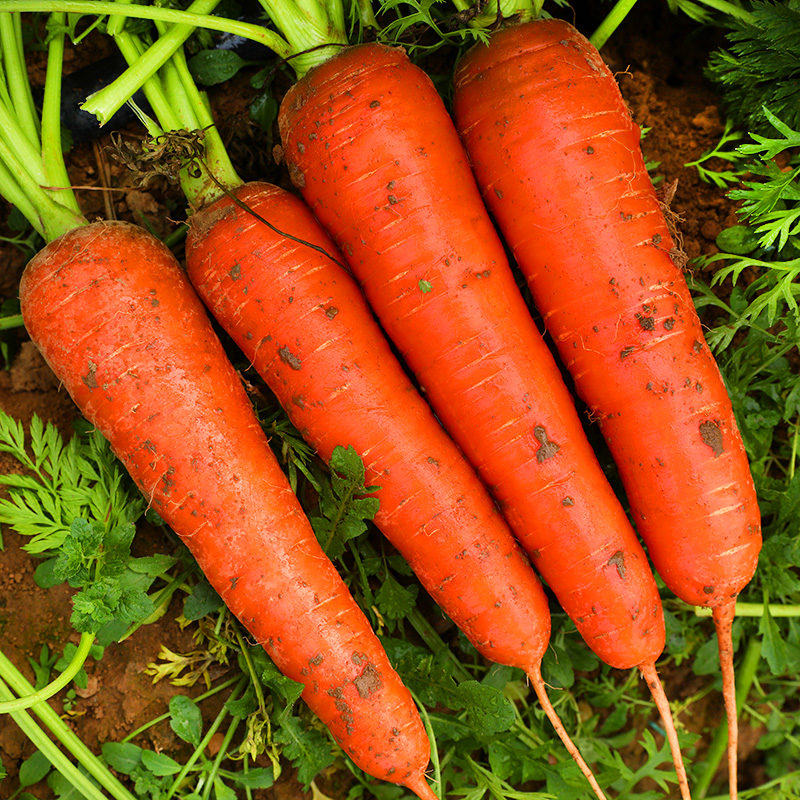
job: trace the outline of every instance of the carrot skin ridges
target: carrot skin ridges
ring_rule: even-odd
[[[536,576],[479,479],[443,430],[398,363],[355,282],[326,252],[339,261],[341,257],[306,205],[292,194],[265,183],[250,183],[234,191],[237,202],[226,196],[196,215],[186,243],[187,272],[201,297],[277,397],[302,435],[327,462],[337,445],[352,445],[365,462],[366,484],[379,486],[376,524],[408,562],[430,594],[487,659],[523,669],[541,661],[549,641],[550,615],[546,596]],[[255,213],[292,238],[270,230]]]
[[[369,765],[374,776],[398,783],[419,781],[429,760],[429,744],[412,699],[388,661],[382,647],[330,561],[324,555],[261,430],[239,379],[224,353],[200,301],[168,248],[139,227],[108,221],[76,229],[48,245],[28,264],[19,288],[23,317],[31,337],[87,419],[102,432],[152,506],[183,540],[220,596],[286,675],[305,684],[304,699],[358,765]]]
[[[459,63],[455,77],[454,116],[486,201],[528,281],[535,302],[580,393],[607,440],[625,486],[635,522],[662,577],[673,592],[688,603],[713,607],[726,602],[750,581],[761,544],[759,513],[748,462],[719,370],[708,348],[682,272],[673,260],[675,246],[640,152],[640,131],[631,118],[612,75],[593,46],[566,22],[550,20],[508,27],[492,35],[491,46],[475,46]]]
[[[311,207],[336,242],[387,333],[412,371],[440,419],[492,490],[513,530],[593,650],[610,665],[625,669],[657,658],[664,645],[663,614],[656,586],[644,554],[587,441],[567,388],[519,293],[501,243],[486,212],[453,124],[431,82],[400,50],[376,45],[351,47],[310,72],[287,93],[280,110],[279,123],[289,173]]]

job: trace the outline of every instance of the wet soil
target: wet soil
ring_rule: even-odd
[[[622,91],[638,124],[648,130],[642,145],[648,160],[658,163],[653,172],[662,187],[677,182],[671,207],[678,218],[683,247],[689,259],[716,252],[715,236],[736,220],[734,207],[717,189],[700,181],[695,170],[684,167],[718,142],[725,118],[716,91],[703,78],[702,69],[714,32],[698,35],[695,24],[669,15],[660,5],[641,3],[602,53],[619,78]],[[154,684],[143,669],[156,659],[162,644],[179,653],[193,649],[191,634],[176,625],[177,608],[121,644],[109,647],[100,662],[88,662],[89,685],[72,703],[64,719],[95,752],[104,742],[116,741],[163,711],[176,689],[165,682]],[[20,669],[30,675],[28,659],[38,660],[44,646],[59,652],[66,641],[78,641],[69,623],[69,590],[64,586],[45,591],[33,583],[34,559],[21,549],[21,539],[12,531],[4,530],[0,564],[0,638],[3,650]],[[69,154],[69,166],[80,200],[87,216],[133,220],[151,226],[157,233],[168,233],[184,212],[179,192],[160,177],[146,187],[136,187],[129,171],[109,154],[110,137],[105,135],[95,142],[78,145]],[[0,371],[0,408],[27,424],[34,413],[55,423],[66,436],[78,412],[22,330],[10,347],[13,357],[10,368]],[[276,135],[264,133],[248,119],[247,110],[255,91],[249,85],[252,69],[211,92],[211,99],[237,168],[244,179],[261,178],[289,187],[288,177],[271,157]],[[21,762],[33,752],[33,746],[8,718],[0,721],[0,756],[10,776],[0,786],[0,797],[6,797],[17,788],[15,776]],[[18,248],[0,242],[0,301],[14,296],[26,257]],[[168,725],[162,724],[150,729],[135,741],[158,751],[173,752],[180,744]],[[689,697],[699,690],[699,681],[685,665],[664,676],[676,696]],[[692,705],[691,727],[698,730],[720,719],[720,705],[710,698]],[[275,788],[254,793],[253,797],[292,799],[307,797],[288,771]],[[757,780],[758,764],[748,760],[760,732],[746,729],[742,731],[743,784],[748,786],[747,771]],[[167,552],[170,545],[152,530],[136,540],[136,553]],[[68,54],[68,71],[108,52],[101,39],[95,48]],[[0,453],[0,475],[16,469],[10,458]],[[133,124],[123,134],[133,139],[141,135]],[[51,797],[46,787],[37,787],[36,798]],[[31,68],[41,70],[41,59],[33,57]],[[53,700],[53,706],[63,712],[62,697]],[[216,712],[213,702],[203,707],[210,716]],[[196,695],[203,687],[182,690]],[[593,29],[587,15],[584,31]]]

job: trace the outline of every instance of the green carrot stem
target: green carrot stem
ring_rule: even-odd
[[[513,19],[519,22],[529,21],[539,17],[544,0],[490,0],[476,16],[469,23],[472,28],[483,28],[496,24],[498,20]],[[469,6],[475,6],[472,2]]]
[[[19,185],[12,171],[6,167],[2,157],[3,147],[2,139],[0,141],[0,193],[9,203],[17,208],[34,227],[38,233],[42,232],[39,226],[33,222],[39,219],[39,215],[35,205]]]
[[[242,720],[240,717],[234,717],[227,729],[222,740],[221,745],[208,770],[206,783],[201,796],[201,800],[208,800],[215,787],[217,777],[218,777],[223,759],[228,755],[228,751],[234,736]]]
[[[79,770],[49,737],[28,713],[24,711],[15,711],[10,714],[14,721],[31,742],[48,760],[58,772],[68,780],[75,789],[79,791],[86,800],[106,800],[105,796],[89,778]],[[6,684],[0,678],[0,698],[8,702],[13,696]]]
[[[293,53],[291,46],[275,32],[260,25],[211,15],[155,6],[121,3],[114,0],[0,0],[0,12],[12,11],[27,12],[61,12],[95,16],[111,15],[111,19],[134,18],[155,21],[159,20],[179,26],[188,26],[190,32],[196,28],[228,33],[258,42],[269,48],[280,58],[286,59],[291,57]],[[151,75],[164,64],[173,53],[163,51],[148,51],[147,62],[137,64],[136,70],[125,76],[122,86],[116,81],[103,89],[98,102],[97,92],[93,97],[91,112],[106,120],[114,113],[108,109],[118,108],[143,85],[143,75]],[[176,33],[170,44],[174,51],[183,43]]]
[[[6,330],[24,326],[23,318],[21,314],[16,314],[5,317],[0,317],[0,330]]]
[[[198,89],[191,75],[183,49],[177,51],[169,65],[174,79],[171,85],[174,89],[172,96],[176,102],[182,102],[181,110],[185,109],[186,122],[193,120],[196,128],[204,131],[204,154],[201,176],[195,176],[186,168],[182,173],[182,188],[192,207],[198,209],[213,202],[227,192],[243,183],[231,161],[218,130],[206,94]]]
[[[201,172],[197,172],[195,162],[185,166],[181,171],[181,186],[192,207],[199,208],[212,202],[227,191],[242,184],[231,162],[218,131],[205,95],[196,86],[189,70],[183,49],[179,46],[159,72],[151,76],[142,86],[163,131],[200,130],[204,131],[204,153]],[[135,35],[124,32],[115,38],[124,58],[131,64],[139,63],[149,52]],[[167,38],[172,31],[166,30],[163,35]],[[152,47],[157,47],[161,41],[160,37]]]
[[[348,43],[344,8],[342,0],[296,0],[292,3],[288,3],[283,0],[259,0],[276,26],[293,48],[293,56],[290,62],[299,80],[312,68],[326,61]]]
[[[608,40],[631,10],[635,4],[637,0],[618,0],[594,32],[589,38],[592,44],[599,50]]]
[[[174,113],[158,75],[154,75],[141,86],[147,100],[163,127],[170,129],[179,127],[179,122]],[[122,29],[114,38],[117,45],[123,57],[129,65],[136,63],[144,51],[141,42],[138,37]]]
[[[693,792],[698,799],[706,797],[708,790],[727,749],[728,739],[728,726],[727,719],[723,719],[716,731],[707,752],[705,760],[705,770],[699,780],[694,783]],[[755,678],[761,655],[761,641],[758,637],[750,641],[741,665],[737,671],[737,682],[736,701],[737,711],[740,711],[749,693]]]
[[[372,29],[376,30],[380,27],[377,22],[372,4],[369,0],[357,0],[355,4],[359,19],[362,29]]]
[[[60,139],[61,62],[65,29],[60,18],[55,18],[56,26],[49,43],[42,140],[36,117],[30,118],[30,110],[26,99],[31,93],[26,71],[22,76],[19,69],[22,29],[18,16],[3,12],[0,16],[0,39],[5,56],[3,62],[4,90],[0,99],[0,192],[22,212],[36,230],[49,242],[66,231],[86,223],[71,189],[63,162]]]
[[[24,171],[40,185],[46,184],[47,180],[42,164],[41,146],[38,137],[32,141],[28,136],[22,123],[17,119],[14,106],[9,106],[4,103],[0,103],[0,139],[14,150]],[[0,18],[7,16],[0,13]]]
[[[431,766],[433,774],[429,778],[433,790],[437,797],[442,798],[443,794],[442,772],[438,749],[436,742],[435,730],[427,710],[424,704],[412,691],[412,696],[416,704],[431,745]]]
[[[28,172],[24,164],[10,147],[0,137],[0,161],[4,165],[0,172],[0,180],[8,178],[0,183],[0,190],[9,201],[14,203],[25,216],[34,228],[48,242],[53,240],[65,232],[81,225],[88,224],[84,217],[70,208],[54,200]],[[16,196],[16,202],[11,198]]]
[[[78,647],[72,659],[66,669],[54,680],[39,690],[15,699],[0,703],[0,714],[13,712],[27,709],[38,703],[45,701],[56,694],[68,685],[83,667],[95,639],[94,633],[84,633],[81,637]]]
[[[0,41],[3,54],[6,77],[7,96],[14,109],[21,130],[29,142],[35,147],[39,143],[39,125],[25,61],[21,25],[21,19],[19,15],[0,14]]]
[[[190,757],[184,764],[163,799],[170,800],[181,787],[187,775],[208,745],[214,735],[229,714],[227,708],[223,706]],[[245,688],[248,679],[242,677],[232,691],[228,701],[235,699]]]
[[[61,94],[64,48],[64,35],[52,35],[48,47],[48,54],[43,103],[41,115],[41,155],[48,186],[63,190],[71,187],[63,157],[61,134]],[[58,201],[80,215],[80,209],[73,191],[60,191],[58,195]],[[64,13],[55,13],[49,21],[64,28],[66,21]]]
[[[50,731],[53,736],[68,750],[95,780],[117,800],[136,800],[104,765],[46,702],[41,702],[30,709]],[[7,694],[6,683],[19,696],[33,693],[35,689],[0,649],[0,695],[4,700],[13,699],[13,695]],[[19,724],[21,720],[25,725],[29,719],[33,724],[32,735],[22,728],[35,744],[39,741],[33,737],[38,735],[33,728],[39,728],[26,711],[11,712],[12,719]],[[97,794],[86,794],[88,798],[97,797]],[[66,763],[74,769],[67,758]],[[56,748],[61,757],[64,755]],[[57,763],[51,758],[51,763]],[[76,770],[77,774],[85,777]]]
[[[106,33],[111,36],[115,37],[122,33],[126,21],[124,16],[120,15],[109,16],[106,25]],[[118,3],[122,5],[129,5],[133,0],[117,0]]]
[[[118,78],[110,85],[89,96],[81,108],[97,116],[101,124],[105,124],[116,111],[154,74],[185,41],[195,28],[186,24],[175,24],[165,35],[160,37],[147,51]],[[186,11],[192,14],[207,15],[217,6],[220,0],[195,0]],[[130,6],[124,6],[126,13],[130,10]]]
[[[737,602],[735,614],[740,617],[760,617],[765,615],[765,607],[763,603]],[[800,605],[784,604],[768,604],[768,610],[771,616],[776,617],[795,617],[800,616]],[[695,615],[701,617],[711,617],[713,614],[713,610],[705,607],[694,607]]]

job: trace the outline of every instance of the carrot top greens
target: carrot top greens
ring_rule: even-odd
[[[0,49],[4,56],[0,70],[0,190],[23,214],[46,241],[54,239],[66,231],[85,223],[68,180],[61,150],[60,91],[64,38],[63,17],[57,14],[50,18],[47,73],[41,120],[36,110],[24,57],[21,20],[18,14],[0,13]]]

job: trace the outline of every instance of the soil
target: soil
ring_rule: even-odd
[[[648,130],[642,146],[649,161],[659,162],[654,172],[661,186],[674,188],[671,210],[677,215],[683,249],[690,260],[716,251],[715,236],[736,221],[734,206],[717,189],[700,181],[695,170],[684,166],[715,145],[722,134],[724,117],[716,91],[703,79],[704,60],[716,33],[706,31],[698,40],[696,24],[667,13],[665,3],[641,2],[602,52],[619,79],[622,91],[638,124]],[[124,643],[109,647],[101,661],[88,663],[89,686],[75,700],[65,720],[95,752],[104,742],[116,741],[163,711],[176,689],[164,682],[154,684],[143,669],[157,658],[162,644],[179,653],[194,649],[190,633],[176,626],[177,607],[156,623],[143,627]],[[4,529],[0,566],[0,636],[3,652],[29,676],[28,659],[38,660],[43,647],[56,651],[77,638],[69,623],[70,591],[64,586],[44,591],[32,581],[36,561],[21,548],[21,537]],[[78,145],[69,152],[69,169],[78,188],[77,195],[88,218],[107,217],[137,221],[165,234],[174,228],[172,220],[183,215],[180,194],[161,177],[144,187],[136,186],[128,169],[110,155],[110,134],[96,141]],[[34,413],[55,423],[66,436],[79,412],[21,330],[12,346],[13,360],[9,369],[0,370],[0,409],[27,424]],[[267,134],[248,119],[247,109],[255,91],[249,86],[252,68],[211,92],[211,101],[241,176],[270,180],[289,188],[288,178],[271,157],[277,134]],[[35,749],[11,721],[0,722],[0,757],[10,776],[0,784],[0,798],[16,791],[18,766]],[[26,256],[17,248],[0,242],[0,301],[14,297]],[[684,665],[663,675],[675,694],[688,698],[699,689],[701,681]],[[158,751],[173,752],[180,744],[167,724],[150,729],[135,741]],[[742,730],[742,786],[758,782],[759,765],[748,760],[760,731]],[[68,51],[67,72],[108,53],[108,46],[97,36],[77,52]],[[253,796],[286,800],[307,797],[287,769],[278,785]],[[719,704],[710,699],[693,704],[690,728],[700,730],[720,719]],[[137,537],[136,553],[166,552],[169,544],[152,530]],[[584,30],[592,30],[592,8],[575,13]],[[15,470],[15,463],[0,453],[0,475]],[[41,81],[42,59],[34,54],[30,64],[36,78]],[[131,124],[122,133],[129,140],[140,136],[139,129]],[[47,787],[36,787],[36,798],[52,797]],[[209,715],[216,713],[213,703],[203,707]],[[182,690],[195,696],[203,687]],[[63,697],[52,701],[62,711]]]

